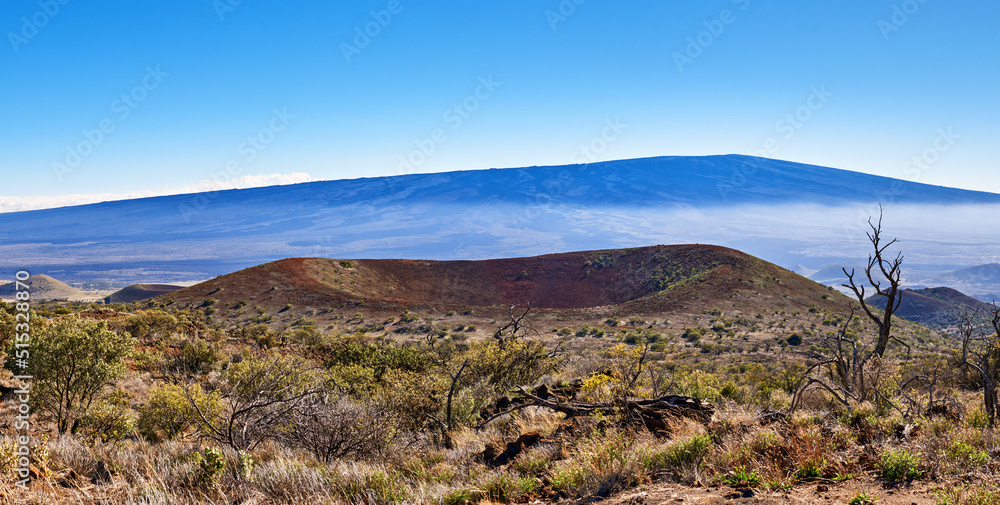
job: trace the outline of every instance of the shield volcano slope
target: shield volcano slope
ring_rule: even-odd
[[[550,311],[585,311],[624,315],[699,311],[712,308],[747,311],[800,309],[813,304],[839,312],[845,308],[847,299],[835,291],[775,265],[733,249],[707,245],[673,245],[549,254],[541,256],[471,261],[385,260],[341,260],[321,258],[291,258],[258,265],[156,298],[160,302],[171,300],[179,308],[213,307],[216,319],[236,321],[234,312],[248,305],[272,313],[288,312],[309,315],[336,308],[382,310],[393,310],[410,307],[439,307],[443,308],[527,306]]]

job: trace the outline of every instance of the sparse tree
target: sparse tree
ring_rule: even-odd
[[[892,260],[887,259],[885,252],[889,247],[897,242],[895,238],[883,244],[882,227],[883,210],[880,204],[880,214],[876,225],[869,217],[868,224],[872,231],[866,233],[873,247],[873,252],[869,257],[864,273],[875,294],[883,296],[886,300],[886,307],[879,313],[871,308],[866,300],[866,290],[864,281],[854,281],[855,269],[848,272],[846,268],[842,269],[848,280],[844,287],[850,289],[858,300],[863,311],[875,325],[878,331],[878,336],[872,355],[882,358],[891,337],[892,315],[898,308],[901,301],[900,291],[902,256],[901,252]]]
[[[998,381],[1000,381],[1000,309],[994,301],[992,311],[991,326],[982,331],[981,326],[974,323],[974,317],[965,312],[960,328],[960,332],[962,339],[962,356],[960,365],[972,368],[978,375],[983,387],[983,399],[989,427],[994,428],[998,409],[1000,410],[998,403]]]

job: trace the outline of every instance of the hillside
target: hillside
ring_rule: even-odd
[[[105,304],[134,302],[143,300],[178,290],[184,288],[180,286],[162,284],[133,284],[113,293],[104,299]]]
[[[895,313],[899,317],[937,329],[953,328],[961,323],[966,313],[974,317],[974,321],[979,324],[987,323],[986,315],[992,306],[968,296],[956,290],[945,287],[919,289],[902,289],[899,307]],[[885,308],[886,298],[876,294],[865,301],[881,309]]]
[[[453,310],[484,314],[501,313],[511,305],[541,309],[554,317],[599,318],[610,316],[690,314],[696,317],[712,309],[744,313],[806,310],[810,306],[841,313],[847,305],[847,299],[834,291],[770,263],[732,249],[705,245],[677,245],[563,253],[531,257],[470,261],[386,260],[341,260],[318,258],[286,259],[252,267],[155,298],[150,303],[170,304],[172,308],[210,309],[214,319],[239,325],[267,313],[271,323],[289,323],[299,317],[318,319],[361,311],[375,313],[397,313],[406,309]]]
[[[30,287],[29,290],[31,300],[63,300],[78,299],[88,294],[63,282],[44,274],[37,274],[29,278],[25,283]],[[14,299],[16,292],[16,287],[14,283],[0,285],[0,298],[7,299]]]

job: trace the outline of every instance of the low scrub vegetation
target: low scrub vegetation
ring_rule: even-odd
[[[112,503],[501,503],[597,499],[637,487],[659,484],[753,489],[757,493],[782,492],[808,485],[856,485],[849,503],[878,503],[876,487],[934,483],[939,504],[997,503],[1000,443],[982,397],[982,374],[962,363],[984,363],[986,333],[967,340],[967,350],[915,348],[908,356],[889,347],[884,357],[870,358],[856,374],[836,367],[850,345],[876,333],[859,317],[834,317],[817,309],[815,316],[840,326],[788,329],[785,342],[801,354],[759,356],[735,347],[733,339],[767,320],[710,308],[697,325],[673,334],[647,318],[598,319],[577,329],[563,322],[535,331],[528,311],[496,316],[491,331],[467,339],[467,323],[448,322],[444,336],[433,333],[401,343],[393,339],[399,328],[440,327],[442,318],[408,311],[375,316],[349,310],[338,327],[324,327],[302,317],[285,329],[260,323],[218,328],[199,310],[81,311],[37,318],[32,406],[37,425],[31,453],[34,482],[28,492],[14,487],[18,445],[12,431],[0,436],[0,494],[38,503],[73,503],[91,500]],[[675,394],[714,403],[714,414],[705,418],[678,415],[653,428],[630,405]],[[8,373],[20,372],[11,334],[4,334]],[[700,351],[707,346],[734,346],[718,355]],[[585,406],[585,414],[558,410],[566,405]],[[358,326],[384,320],[381,330]],[[15,312],[4,303],[0,317]]]

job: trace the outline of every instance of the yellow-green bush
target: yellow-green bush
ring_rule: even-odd
[[[217,394],[206,394],[198,383],[186,387],[175,384],[164,384],[150,389],[147,402],[139,410],[138,428],[140,433],[150,440],[157,440],[161,438],[172,439],[187,432],[198,425],[198,414],[191,402],[195,402],[206,416],[210,418],[219,415],[222,411],[222,404]]]

